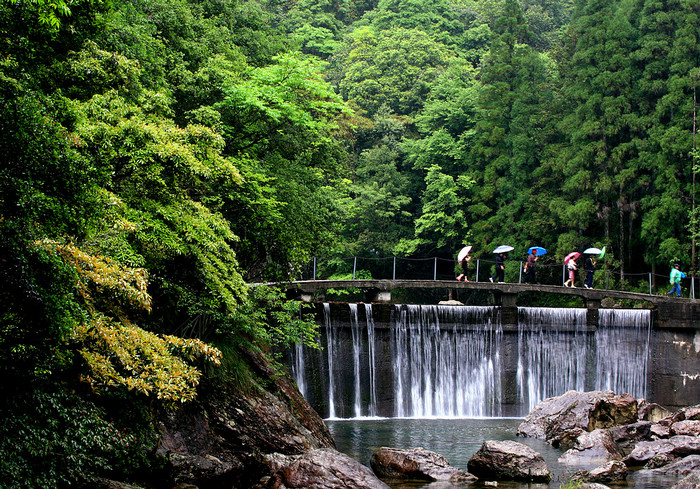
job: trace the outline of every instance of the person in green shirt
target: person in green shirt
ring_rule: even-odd
[[[666,294],[671,296],[675,292],[677,297],[681,297],[681,288],[680,284],[682,276],[682,272],[680,270],[680,266],[677,262],[676,264],[674,264],[670,274],[670,282],[672,285],[672,289]]]

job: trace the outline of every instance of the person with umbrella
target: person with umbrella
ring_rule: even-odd
[[[680,270],[680,265],[677,263],[675,263],[671,271],[670,276],[670,282],[673,288],[666,294],[671,296],[675,293],[677,298],[681,296],[681,288],[680,284],[683,276],[682,272]]]
[[[528,249],[528,255],[526,263],[524,269],[526,273],[524,279],[525,283],[539,284],[536,277],[536,262],[540,256],[546,253],[546,249],[536,246],[534,246]]]
[[[505,253],[514,249],[513,247],[507,245],[503,245],[494,249],[493,253],[496,254],[495,265],[495,274],[488,279],[493,283],[495,279],[500,283],[504,283],[505,259]]]
[[[572,252],[565,257],[564,261],[567,267],[569,278],[568,280],[564,282],[564,286],[569,287],[575,288],[575,282],[576,272],[578,268],[576,260],[581,254],[577,252]]]
[[[469,282],[468,277],[469,267],[469,263],[471,259],[469,253],[473,246],[466,246],[458,253],[458,261],[462,269],[462,273],[455,278],[459,281]]]
[[[596,262],[594,259],[593,255],[597,254],[601,255],[601,259],[604,251],[597,248],[589,248],[584,251],[584,253],[586,256],[584,267],[587,273],[586,283],[584,285],[585,288],[591,289],[592,285]]]

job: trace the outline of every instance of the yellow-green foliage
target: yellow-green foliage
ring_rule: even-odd
[[[144,269],[125,267],[106,257],[93,255],[84,251],[73,245],[44,239],[35,243],[40,247],[59,256],[75,270],[75,289],[85,305],[85,319],[75,327],[71,335],[88,367],[82,378],[97,390],[119,386],[167,401],[185,402],[194,398],[201,373],[192,363],[202,360],[218,365],[221,359],[221,351],[197,339],[187,339],[166,335],[157,335],[141,328],[131,322],[126,313],[128,309],[149,311],[151,307],[151,298],[147,291],[147,274]]]

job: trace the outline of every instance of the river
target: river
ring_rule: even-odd
[[[594,468],[578,466],[565,466],[557,462],[563,451],[552,447],[542,440],[516,437],[515,433],[522,419],[518,418],[434,419],[390,418],[356,418],[350,419],[325,420],[336,441],[338,450],[369,466],[371,454],[381,446],[406,449],[421,447],[442,454],[455,467],[467,470],[468,461],[486,440],[514,440],[525,444],[542,454],[554,477],[550,484],[527,484],[511,482],[499,482],[498,488],[517,489],[555,489],[566,483],[576,470]],[[650,474],[646,471],[631,471],[627,483],[617,487],[640,489],[657,489],[671,487],[678,479]],[[438,489],[465,488],[444,483],[403,483],[391,485],[395,489]],[[479,482],[468,487],[476,489],[485,486]]]

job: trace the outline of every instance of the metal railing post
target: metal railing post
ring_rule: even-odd
[[[566,269],[566,265],[563,265],[562,268],[563,273],[562,274],[562,285],[566,283],[567,279]]]
[[[316,280],[316,272],[317,274],[316,267],[316,257],[314,257],[313,260],[313,280]]]
[[[522,282],[522,263],[523,262],[519,261],[519,276],[518,283],[521,284]]]
[[[394,256],[393,259],[393,265],[392,280],[395,280],[396,278],[396,256]]]
[[[694,279],[695,279],[694,275],[692,276],[691,277],[691,296],[690,294],[691,299],[695,299],[695,292]]]
[[[434,257],[434,276],[433,280],[436,280],[437,278],[437,257]]]
[[[355,255],[354,259],[353,270],[353,280],[355,280],[356,276],[356,268],[357,258]]]
[[[477,259],[476,266],[476,276],[475,280],[478,284],[479,280],[479,269],[480,261],[481,260]]]
[[[652,295],[652,273],[649,273],[649,294]]]

